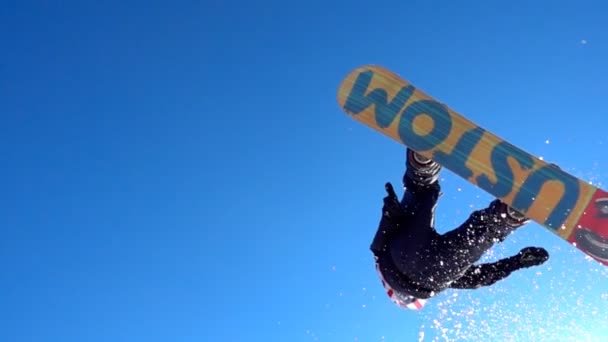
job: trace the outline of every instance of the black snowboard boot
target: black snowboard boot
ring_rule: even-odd
[[[516,228],[524,225],[530,221],[526,216],[511,207],[498,199],[496,199],[490,204],[491,212],[497,215],[507,223],[511,227]]]
[[[415,184],[419,186],[427,186],[433,184],[438,180],[439,174],[442,168],[441,165],[419,154],[408,148],[407,147],[406,164],[406,177]]]
[[[510,227],[517,228],[524,225],[530,221],[527,217],[518,211],[497,199],[491,203],[490,207],[494,210],[501,215],[502,218],[506,218],[506,222]],[[558,165],[554,163],[550,163],[551,166],[561,170],[561,169]]]

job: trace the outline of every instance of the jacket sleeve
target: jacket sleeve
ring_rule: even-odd
[[[399,201],[395,194],[391,184],[387,182],[386,186],[389,193],[386,197],[383,198],[382,215],[376,232],[370,248],[375,255],[381,254],[387,251],[389,242],[396,232],[400,230],[403,223],[405,222],[406,212]]]
[[[382,254],[388,250],[388,244],[391,238],[399,228],[399,224],[390,219],[385,215],[383,214],[381,218],[376,232],[374,238],[370,247],[371,251],[376,255]]]
[[[464,275],[452,283],[449,287],[456,289],[476,289],[480,287],[492,285],[499,281],[508,277],[511,273],[519,268],[516,258],[510,257],[495,262],[476,265],[471,266],[464,274]]]

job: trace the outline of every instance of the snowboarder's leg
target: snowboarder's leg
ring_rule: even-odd
[[[432,245],[436,243],[439,236],[434,226],[436,204],[440,195],[440,186],[438,178],[441,167],[438,163],[427,160],[423,160],[411,150],[407,149],[406,168],[403,178],[404,192],[401,204],[407,214],[407,221],[403,223],[398,233],[391,239],[390,248],[390,253],[395,265],[403,273],[416,272],[420,265],[420,256],[427,254],[432,249]]]
[[[437,163],[415,157],[414,152],[408,149],[406,156],[406,167],[403,177],[403,194],[401,200],[397,196],[390,181],[384,185],[388,195],[384,198],[383,211],[379,226],[370,247],[376,254],[388,253],[388,255],[403,257],[402,253],[413,253],[414,248],[430,244],[430,239],[436,239],[437,234],[432,226],[435,206],[440,193],[440,187],[438,181],[438,174],[441,168]]]
[[[406,154],[406,169],[403,178],[404,194],[401,201],[403,207],[412,214],[413,218],[412,227],[419,227],[425,229],[434,228],[434,222],[435,208],[440,195],[439,174],[442,168],[438,163],[419,155],[412,150],[408,148]]]
[[[475,211],[471,214],[465,222],[455,229],[442,235],[442,247],[455,253],[464,263],[468,264],[473,263],[480,259],[482,255],[496,243],[502,241],[511,233],[529,221],[527,218],[497,199],[491,202],[489,206],[483,209]]]
[[[488,207],[473,212],[464,223],[455,229],[440,236],[437,248],[434,252],[435,264],[441,266],[428,276],[433,279],[436,285],[440,285],[452,279],[463,272],[480,259],[482,255],[497,243],[503,241],[508,235],[528,222],[528,219],[499,200],[493,200]]]

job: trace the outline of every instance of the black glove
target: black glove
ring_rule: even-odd
[[[405,215],[405,211],[403,207],[402,207],[396,194],[391,183],[387,182],[385,185],[385,189],[388,195],[383,199],[384,203],[383,208],[383,216],[389,219],[393,220],[397,220]]]
[[[539,247],[526,247],[521,250],[518,254],[513,257],[516,258],[519,268],[525,268],[541,265],[549,259],[549,255],[547,251],[543,248]]]

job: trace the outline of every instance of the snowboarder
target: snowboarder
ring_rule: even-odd
[[[526,217],[498,199],[494,200],[484,209],[474,211],[463,224],[451,231],[441,234],[436,231],[434,225],[435,208],[440,194],[439,173],[442,168],[439,164],[416,153],[408,148],[406,154],[406,170],[403,176],[404,195],[400,202],[390,182],[385,185],[387,195],[384,199],[382,217],[370,248],[374,255],[377,270],[383,285],[392,301],[400,307],[412,309],[421,309],[427,300],[445,289],[474,289],[484,286],[489,286],[507,277],[514,271],[543,264],[549,257],[548,251],[539,247],[526,247],[515,255],[491,263],[475,264],[483,254],[514,231],[530,221]]]

